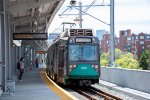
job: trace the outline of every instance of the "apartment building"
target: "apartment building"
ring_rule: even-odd
[[[142,32],[138,34],[137,34],[132,33],[131,35],[131,30],[129,29],[127,30],[121,30],[119,33],[119,38],[115,37],[115,48],[118,48],[123,51],[127,51],[132,53],[136,59],[139,59],[140,55],[141,55],[142,51],[146,49],[149,50],[150,46],[150,34],[147,34]],[[105,52],[109,52],[110,48],[110,34],[105,34],[104,36],[103,34],[103,39],[101,41],[101,47],[104,53]]]
[[[103,37],[103,38],[100,42],[100,46],[102,51],[107,53],[108,52],[110,51],[110,47],[111,43],[110,42],[110,34],[106,33],[108,34],[104,34]],[[119,48],[120,50],[119,46],[120,48],[119,40],[120,42],[119,37],[118,39],[115,35],[115,44],[114,42],[115,48]]]

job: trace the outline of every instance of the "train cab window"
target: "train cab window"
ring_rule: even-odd
[[[97,52],[98,48],[99,47],[92,45],[81,45],[83,46],[79,45],[70,45],[69,48],[69,60],[72,61],[97,61],[98,57],[97,54],[98,56],[98,50]]]

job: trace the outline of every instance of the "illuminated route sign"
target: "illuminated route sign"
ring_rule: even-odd
[[[13,40],[47,40],[48,36],[47,37],[47,33],[13,33]]]
[[[76,38],[76,42],[79,43],[92,43],[92,39],[90,38],[78,38],[80,37]]]

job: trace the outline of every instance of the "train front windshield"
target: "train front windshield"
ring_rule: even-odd
[[[92,45],[86,45],[80,44],[82,45],[69,45],[69,60],[72,61],[97,61],[98,59],[98,54],[97,49],[98,51],[98,46]]]

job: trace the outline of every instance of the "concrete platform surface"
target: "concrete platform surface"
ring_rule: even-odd
[[[60,100],[61,98],[50,89],[44,82],[40,77],[39,71],[41,70],[39,69],[34,69],[34,70],[27,72],[26,71],[23,75],[22,81],[19,81],[16,85],[15,93],[11,94],[5,94],[0,97],[0,100]]]
[[[148,93],[147,93],[140,91],[132,89],[126,87],[122,87],[112,83],[106,81],[100,80],[99,83],[99,85],[106,87],[110,89],[116,90],[117,91],[128,95],[131,96],[135,97],[140,100],[150,100],[150,94]]]

